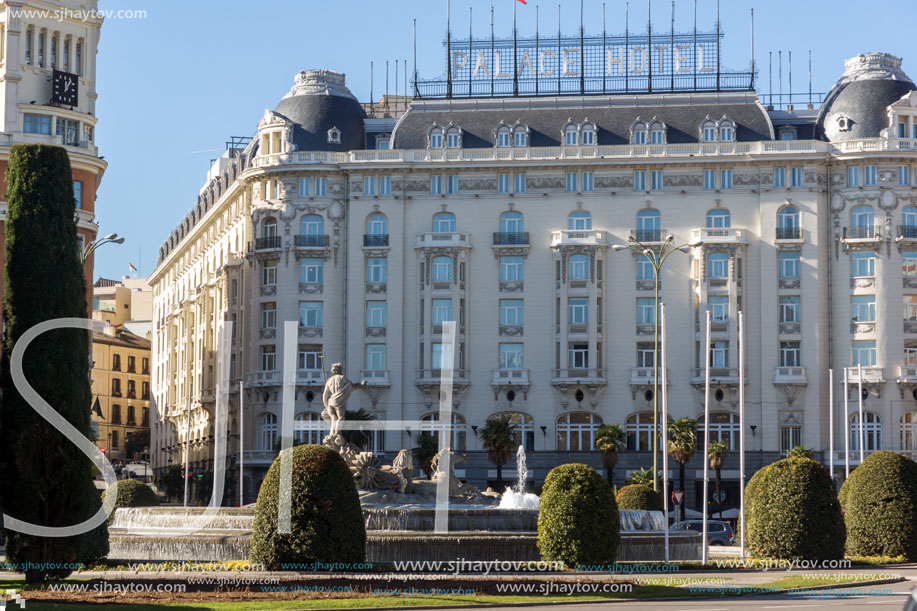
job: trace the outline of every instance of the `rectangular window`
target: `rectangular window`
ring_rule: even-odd
[[[781,296],[779,299],[780,314],[779,323],[800,323],[800,296]]]
[[[119,430],[111,430],[111,450],[118,450],[120,445],[119,440]],[[119,420],[120,422],[120,417]]]
[[[804,180],[803,168],[799,167],[794,167],[796,168],[792,168],[791,183],[791,187],[799,187],[803,186]]]
[[[442,133],[430,133],[430,147],[436,149],[442,148]]]
[[[711,344],[710,353],[710,367],[724,368],[728,367],[728,343],[724,341],[716,342]]]
[[[461,147],[461,139],[459,133],[447,133],[447,148],[454,149]]]
[[[391,194],[391,176],[380,176],[380,195],[386,196]]]
[[[276,327],[276,303],[270,301],[270,303],[261,303],[261,329],[272,329]]]
[[[635,131],[632,136],[632,143],[636,145],[644,145],[646,142],[646,132],[642,130],[640,131]]]
[[[44,68],[45,66],[45,47],[46,35],[44,31],[40,31],[38,38],[38,66]]]
[[[442,176],[438,175],[432,175],[431,178],[431,195],[442,195]]]
[[[782,367],[797,367],[801,366],[801,357],[800,342],[796,341],[791,341],[787,342],[779,342],[779,365]]]
[[[639,298],[637,301],[637,325],[648,325],[655,324],[655,300],[652,298]]]
[[[379,283],[386,282],[387,272],[387,259],[374,257],[367,260],[367,282],[374,283]]]
[[[872,367],[876,366],[876,342],[873,340],[857,340],[851,342],[851,366],[857,366]]]
[[[904,251],[902,254],[902,274],[906,277],[917,277],[917,251]]]
[[[910,185],[910,166],[899,166],[898,175],[898,179],[899,185],[906,186]]]
[[[261,370],[266,372],[275,370],[275,366],[276,350],[275,346],[271,345],[269,346],[262,346],[261,351]]]
[[[704,190],[715,190],[716,187],[715,182],[715,170],[704,170]]]
[[[498,174],[498,192],[502,194],[510,193],[510,173]]]
[[[566,192],[577,192],[577,172],[566,172]]]
[[[310,178],[306,177],[301,177],[299,180],[299,197],[308,197],[310,194]]]
[[[859,167],[853,166],[848,168],[848,187],[853,187],[860,186],[859,173]]]
[[[500,300],[499,304],[500,308],[500,324],[506,326],[523,326],[524,311],[523,300]]]
[[[646,172],[642,170],[634,172],[634,191],[646,191]]]
[[[904,307],[904,320],[911,322],[917,321],[917,295],[903,295]]]
[[[298,355],[297,368],[300,370],[309,370],[316,371],[321,370],[322,366],[321,360],[322,350],[321,346],[300,345],[298,348]]]
[[[453,366],[453,352],[451,344],[433,343],[431,347],[431,368],[437,370],[447,368]]]
[[[663,172],[660,170],[653,170],[651,173],[651,189],[655,191],[662,190],[663,188]]]
[[[523,130],[518,130],[514,132],[514,147],[526,147],[526,134]]]
[[[447,184],[448,188],[448,194],[454,195],[459,193],[459,179],[458,175],[449,175]]]
[[[851,277],[875,277],[875,253],[868,251],[856,251],[851,254]]]
[[[774,169],[774,188],[781,188],[786,187],[786,168],[780,167]]]
[[[33,65],[32,57],[33,35],[34,31],[32,26],[28,26],[26,30],[25,45],[25,60],[27,65]]]
[[[262,286],[272,286],[276,285],[277,273],[277,261],[265,261],[262,270]]]
[[[637,280],[655,280],[655,269],[649,258],[643,254],[639,254],[637,257]]]
[[[854,322],[875,322],[876,318],[875,295],[858,295],[851,297],[851,320]]]
[[[897,124],[897,134],[898,138],[907,138],[908,133],[907,130],[907,123],[902,121]]]
[[[83,75],[82,62],[82,43],[78,42],[75,47],[75,73],[81,76]]]
[[[387,321],[387,305],[385,301],[367,301],[366,323],[368,327],[386,327]]]
[[[801,426],[780,426],[780,432],[781,436],[780,447],[781,453],[788,453],[794,448],[802,444],[801,431]]]
[[[307,284],[319,284],[323,282],[323,268],[324,260],[319,258],[304,258],[300,260],[300,283]]]
[[[314,328],[319,328],[323,326],[323,302],[300,302],[299,315],[299,324],[301,327]]]
[[[375,176],[364,176],[364,195],[369,196],[375,195]]]
[[[82,209],[82,193],[83,181],[73,181],[74,197],[75,209]]]
[[[910,340],[905,342],[904,349],[904,365],[911,367],[917,366],[917,342]]]
[[[366,344],[366,355],[365,364],[367,370],[382,371],[386,371],[386,346],[383,344]]]
[[[708,278],[715,279],[724,279],[728,278],[728,272],[729,262],[728,255],[724,253],[712,253],[708,255],[707,266],[707,272]]]
[[[499,369],[523,369],[523,344],[499,344]]]
[[[435,326],[440,326],[449,321],[455,321],[452,312],[452,299],[433,299],[431,304],[432,310],[432,324]]]
[[[655,351],[653,343],[637,343],[637,367],[646,368],[650,368],[654,367],[654,363]]]
[[[510,146],[510,135],[508,131],[503,131],[497,134],[497,146],[500,148],[506,148]]]
[[[522,174],[515,174],[515,180],[514,190],[517,194],[526,192],[526,176],[523,172]]]
[[[733,188],[733,170],[721,170],[721,181],[720,188],[725,190]]]
[[[705,127],[703,131],[703,142],[715,142],[716,138],[716,131],[715,127]]]
[[[708,305],[711,312],[711,321],[714,323],[727,323],[729,318],[729,298],[725,296],[712,296],[708,298]]]
[[[588,298],[569,298],[569,324],[588,324]]]
[[[594,172],[583,172],[583,179],[582,192],[594,192]]]
[[[28,114],[24,114],[24,132],[37,134],[50,135],[51,133],[51,117],[47,115]]]
[[[523,257],[511,256],[513,257],[500,257],[500,282],[519,282],[523,281]]]
[[[779,270],[780,278],[786,279],[799,278],[800,274],[800,252],[795,252],[781,251],[779,254]]]
[[[588,350],[588,344],[570,344],[568,348],[568,367],[571,369],[585,369],[589,367]]]
[[[869,165],[865,167],[864,178],[864,184],[867,186],[875,186],[877,183],[877,169],[875,165]]]
[[[315,179],[315,197],[322,197],[326,196],[326,191],[327,179],[323,177],[319,177]]]

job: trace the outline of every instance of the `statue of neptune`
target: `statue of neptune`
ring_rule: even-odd
[[[341,363],[333,363],[331,367],[331,375],[327,380],[325,384],[322,398],[324,406],[321,416],[323,420],[330,421],[330,434],[322,441],[326,445],[340,447],[344,445],[344,441],[339,432],[341,422],[344,418],[347,400],[355,388],[365,388],[368,384],[363,380],[359,384],[355,384],[343,376],[343,368]]]

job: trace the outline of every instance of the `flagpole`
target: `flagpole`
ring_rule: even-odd
[[[580,65],[581,94],[585,95],[585,59],[584,36],[584,0],[581,0],[581,21],[580,44],[580,59],[581,67]]]
[[[603,46],[602,44],[603,51],[603,55],[607,54],[607,36],[606,7],[606,3],[603,1]],[[607,75],[610,65],[607,57],[603,58],[603,62],[606,66],[603,70],[603,94],[607,93]],[[584,64],[585,66],[585,59]]]
[[[451,42],[451,0],[447,0],[447,98],[452,98],[452,65]]]
[[[185,459],[184,480],[184,497],[183,506],[187,507],[188,503],[189,489],[189,462],[190,454],[191,414],[191,402],[190,391],[187,398],[186,423]]]
[[[666,352],[667,348],[666,331],[666,321],[665,304],[661,302],[660,307],[661,337],[661,363],[662,423],[662,440],[663,500],[665,529],[664,533],[665,553],[665,563],[670,562],[669,531],[669,512],[668,461],[668,455],[666,446],[668,438],[668,431],[667,424],[668,420],[667,403],[667,363]]]
[[[833,486],[834,484],[834,457],[834,408],[833,403],[834,399],[833,392],[833,382],[834,378],[833,373],[833,369],[829,369],[829,471]]]
[[[629,66],[630,62],[629,39],[629,2],[625,2],[625,56],[624,60],[625,78],[625,93],[629,92]]]
[[[858,433],[859,449],[860,465],[863,462],[865,449],[864,444],[863,394],[862,381],[862,365],[858,364],[857,373],[858,371],[858,414],[859,422]]]
[[[240,451],[239,456],[239,483],[240,487],[239,491],[240,507],[244,506],[244,394],[243,383],[240,379],[239,386],[240,395],[239,400],[239,430],[240,442],[239,447]]]
[[[702,516],[702,565],[706,565],[707,557],[707,540],[708,532],[707,509],[709,486],[709,462],[708,457],[709,453],[710,425],[709,419],[710,391],[710,364],[711,356],[710,352],[711,332],[711,312],[706,310],[706,343],[704,352],[705,358],[705,383],[704,416],[704,448],[702,457],[703,465],[703,496],[701,504]]]
[[[469,51],[467,63],[469,67],[469,98],[473,96],[472,83],[474,70],[470,62],[472,61],[473,53],[473,8],[469,6]]]
[[[535,59],[536,63],[535,72],[535,91],[536,97],[539,93],[540,53],[540,5],[536,5],[536,48]]]
[[[844,423],[845,433],[844,437],[845,441],[845,481],[849,476],[850,472],[849,455],[849,448],[850,432],[847,428],[847,424],[849,421],[849,390],[848,381],[849,367],[844,367]]]
[[[652,53],[652,33],[651,10],[651,0],[648,0],[648,77],[648,92],[652,94],[653,88]]]
[[[738,311],[739,341],[739,389],[740,463],[739,485],[740,501],[740,542],[741,558],[745,558],[746,529],[745,524],[745,465],[746,442],[745,431],[745,358],[746,351],[745,342],[744,311]]]

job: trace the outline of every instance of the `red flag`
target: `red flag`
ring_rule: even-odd
[[[525,0],[518,0],[516,1],[523,3],[521,4],[527,5],[527,1]]]

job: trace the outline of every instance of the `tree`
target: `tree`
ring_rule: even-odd
[[[137,458],[137,454],[141,455],[150,448],[150,429],[144,429],[129,436],[125,442],[125,452],[129,458]]]
[[[0,417],[0,489],[4,490],[3,509],[7,515],[38,525],[57,527],[77,525],[95,514],[102,503],[92,481],[91,461],[69,439],[38,414],[14,387],[10,371],[10,355],[22,335],[38,324],[60,318],[87,318],[84,278],[76,231],[73,180],[68,155],[62,147],[39,145],[15,145],[10,148],[8,170],[8,201],[5,228],[5,282],[3,305],[5,328],[0,385],[3,399]],[[23,374],[35,391],[85,438],[90,437],[89,333],[83,329],[54,329],[35,337],[22,359]],[[100,530],[72,537],[38,537],[7,530],[7,561],[40,567],[93,562],[92,553],[107,550],[107,534]],[[70,569],[34,568],[25,572],[29,583],[68,576]],[[91,539],[104,535],[103,545]]]
[[[626,448],[625,439],[625,434],[622,428],[619,424],[602,424],[596,432],[595,445],[601,451],[603,465],[606,470],[606,477],[609,484],[613,484],[613,471],[618,461],[618,452],[622,451]]]
[[[693,456],[697,447],[696,431],[698,422],[691,418],[682,418],[677,420],[669,419],[667,426],[669,437],[667,441],[666,451],[679,465],[679,490],[685,492],[685,469],[687,464]]]
[[[429,479],[432,474],[432,461],[438,452],[438,441],[436,437],[428,432],[424,431],[418,437],[418,446],[412,449],[412,453],[419,466]]]
[[[341,435],[346,441],[364,449],[371,439],[365,431],[353,429],[354,430],[342,430]],[[349,410],[345,410],[344,421],[370,421],[375,419],[374,415],[365,411],[362,407],[355,411]]]
[[[159,478],[159,484],[162,488],[167,498],[170,500],[183,495],[184,485],[184,477],[183,468],[178,465],[170,465],[167,469]]]
[[[488,459],[496,466],[497,472],[498,487],[502,487],[502,467],[510,458],[516,449],[516,427],[511,421],[509,416],[490,417],[478,433],[481,439],[483,448],[488,451]]]
[[[651,469],[642,468],[632,472],[625,482],[629,485],[647,485],[652,487],[654,482],[653,473]]]
[[[722,519],[722,513],[720,489],[721,479],[721,469],[726,456],[729,454],[729,445],[720,439],[709,444],[708,451],[708,459],[711,467],[715,472],[715,488],[717,496],[717,504],[720,511],[720,519]]]
[[[814,454],[813,450],[809,448],[804,445],[796,445],[787,453],[787,457],[806,458],[813,458]]]

